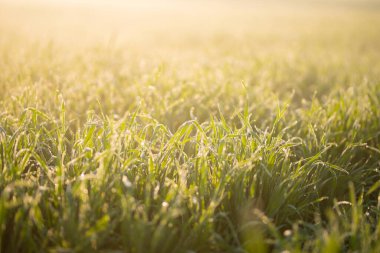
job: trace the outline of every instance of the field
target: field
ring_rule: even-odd
[[[0,2],[0,252],[97,252],[110,253],[223,252],[250,253],[273,252],[380,252],[380,3],[354,0],[314,1],[162,1],[125,2],[113,0],[76,3],[72,1]]]

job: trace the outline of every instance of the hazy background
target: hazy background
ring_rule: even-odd
[[[3,93],[0,98],[17,94],[21,97],[31,97],[31,106],[35,100],[47,107],[54,108],[54,100],[47,94],[58,89],[66,96],[67,106],[81,116],[89,107],[97,109],[99,100],[107,111],[120,115],[143,103],[146,111],[174,128],[189,118],[188,113],[192,108],[197,108],[199,119],[207,119],[210,112],[217,112],[221,109],[232,118],[242,105],[243,81],[248,85],[250,99],[266,98],[273,100],[272,95],[263,96],[264,89],[284,100],[290,96],[296,107],[305,99],[310,101],[316,93],[321,98],[340,90],[342,86],[350,87],[367,80],[378,80],[378,64],[380,39],[379,32],[380,18],[378,1],[341,0],[329,1],[155,1],[0,1],[0,69],[7,69],[0,76]],[[37,95],[25,95],[33,90]],[[167,105],[162,108],[162,101],[167,101]],[[256,113],[257,118],[267,118]],[[198,98],[205,98],[200,103]],[[224,102],[218,107],[220,101]]]
[[[77,45],[84,45],[89,42],[110,43],[128,43],[135,46],[148,44],[152,48],[162,45],[179,46],[190,42],[194,46],[210,39],[234,39],[243,40],[247,36],[252,37],[257,36],[266,40],[284,36],[291,39],[301,34],[309,33],[322,26],[333,32],[348,23],[355,28],[355,23],[362,28],[363,17],[358,18],[359,14],[364,13],[366,21],[378,15],[379,1],[340,0],[330,1],[201,1],[170,0],[130,1],[113,0],[109,1],[76,1],[72,0],[66,1],[61,0],[7,1],[1,0],[0,5],[0,33],[17,36],[34,40],[48,40],[61,43],[73,43]]]

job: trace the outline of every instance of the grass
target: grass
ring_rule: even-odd
[[[180,6],[172,7],[184,17],[170,16],[166,11],[141,10],[157,17],[158,23],[143,20],[134,31],[129,25],[141,20],[134,15],[128,22],[123,19],[123,11],[103,7],[89,12],[86,8],[67,9],[68,17],[56,7],[23,7],[3,4],[0,19],[0,154],[0,252],[327,252],[380,252],[380,42],[378,6],[336,4],[296,5],[248,7],[243,4],[232,7],[225,3],[219,14],[203,11],[197,20]],[[110,28],[118,27],[119,37],[103,42]],[[207,15],[214,15],[207,26],[194,31],[194,27],[207,21]],[[86,17],[86,21],[76,21],[78,17]],[[104,22],[96,21],[100,17],[107,17]]]

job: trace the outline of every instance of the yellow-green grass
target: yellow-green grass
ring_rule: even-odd
[[[380,6],[375,2],[346,1],[267,3],[197,1],[136,3],[50,4],[0,3],[0,252],[332,252],[380,252],[380,227]]]

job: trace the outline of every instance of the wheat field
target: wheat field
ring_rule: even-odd
[[[62,1],[56,0],[24,1],[0,1],[0,252],[107,252],[111,253],[222,252],[256,253],[267,252],[380,252],[380,3],[373,1],[345,0],[323,1],[212,1],[159,0],[141,1]]]

